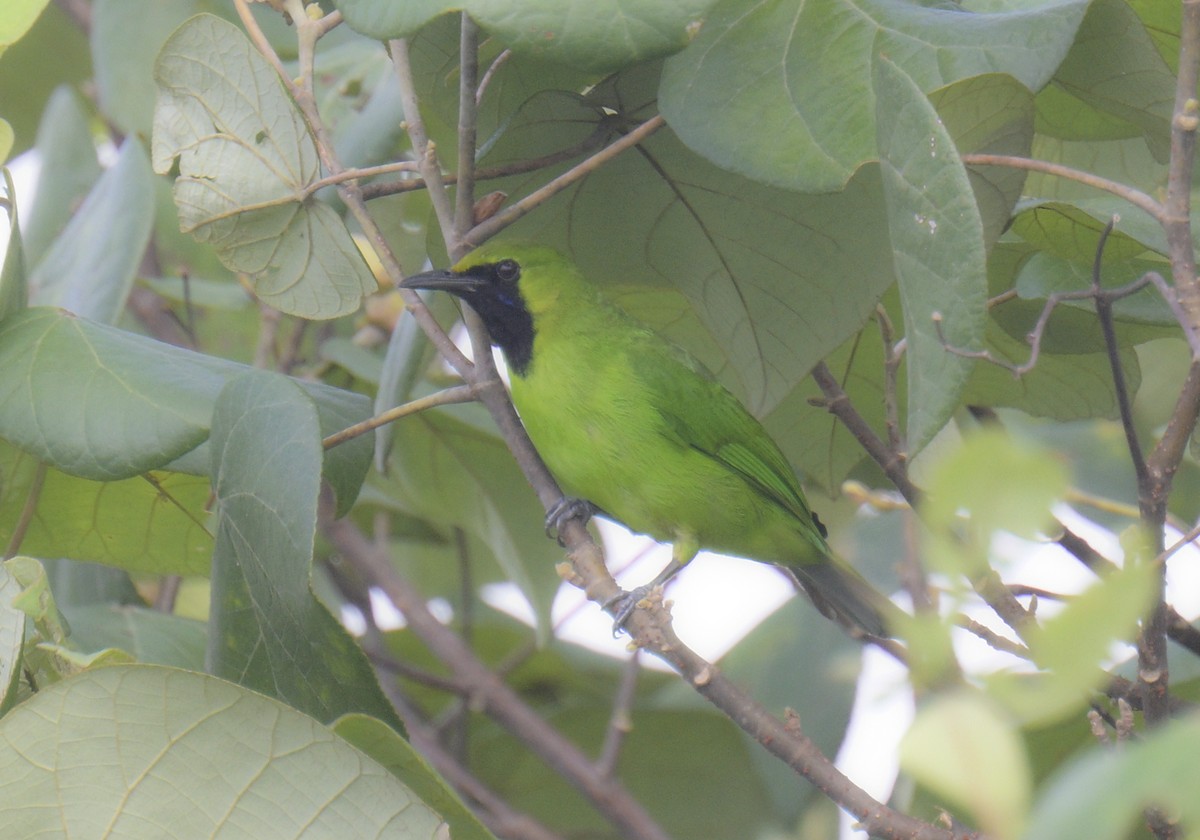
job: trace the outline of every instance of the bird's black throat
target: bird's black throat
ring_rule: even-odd
[[[533,320],[518,286],[520,267],[512,260],[505,260],[498,263],[475,266],[466,271],[477,282],[456,293],[477,312],[483,321],[494,344],[500,347],[513,374],[524,378],[531,364],[535,330]]]

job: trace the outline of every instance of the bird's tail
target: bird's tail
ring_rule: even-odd
[[[848,627],[875,637],[885,638],[894,634],[896,629],[889,630],[889,618],[897,613],[898,608],[880,593],[854,569],[834,561],[821,562],[787,567],[794,575],[800,586],[823,615]]]

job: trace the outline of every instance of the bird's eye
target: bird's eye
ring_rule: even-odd
[[[496,277],[502,281],[509,282],[517,280],[520,274],[520,267],[518,263],[511,259],[505,259],[498,263],[495,268]]]

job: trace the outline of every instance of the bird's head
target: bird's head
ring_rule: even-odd
[[[533,245],[515,245],[505,242],[492,242],[471,252],[450,269],[438,269],[411,276],[400,284],[401,288],[447,291],[459,297],[480,315],[494,343],[502,349],[514,373],[523,376],[530,362],[538,317],[553,307],[562,292],[580,282],[577,270],[566,258],[551,248]]]

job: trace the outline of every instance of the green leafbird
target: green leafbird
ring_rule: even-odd
[[[502,349],[510,369],[512,400],[532,441],[565,492],[591,503],[603,514],[633,530],[673,544],[673,561],[654,582],[663,582],[702,549],[773,563],[790,570],[823,613],[877,637],[888,634],[883,616],[894,607],[851,568],[834,557],[787,460],[758,421],[686,353],[609,302],[565,257],[550,248],[494,242],[469,254],[452,269],[415,274],[401,285],[408,288],[445,290],[460,297],[480,315],[494,343]]]

